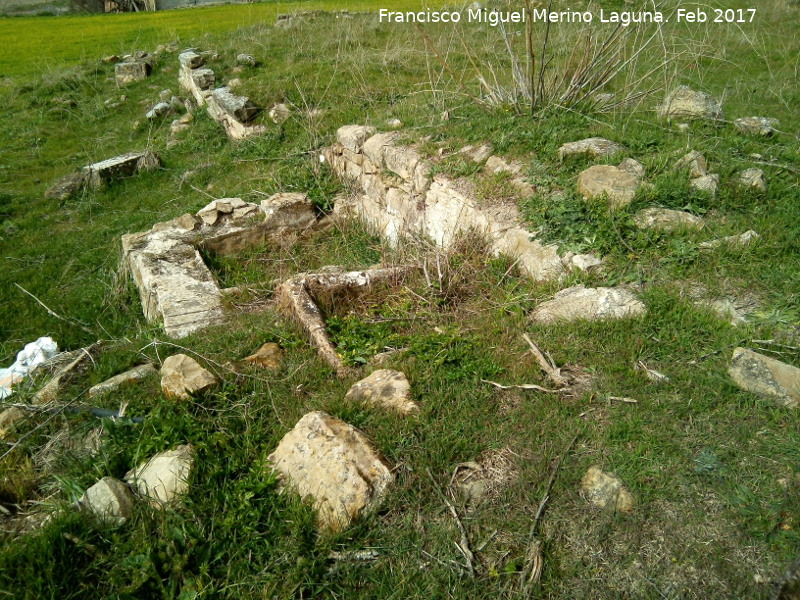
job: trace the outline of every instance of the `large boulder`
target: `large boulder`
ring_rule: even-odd
[[[367,377],[356,383],[350,388],[345,397],[346,399],[367,404],[373,406],[406,415],[419,413],[419,406],[412,399],[410,385],[404,373],[398,371],[386,369],[380,369],[373,372]]]
[[[189,479],[194,463],[194,449],[190,444],[179,446],[172,450],[159,453],[126,474],[125,479],[137,492],[140,496],[148,500],[150,504],[156,507],[161,507],[174,502],[187,493],[189,488]]]
[[[609,206],[613,209],[620,209],[630,204],[641,184],[641,178],[629,169],[608,165],[595,165],[581,172],[578,177],[577,184],[577,190],[584,198],[591,199],[605,196],[609,202]]]
[[[213,388],[218,382],[216,378],[192,358],[183,354],[176,354],[164,360],[161,370],[161,384],[163,393],[169,398],[186,399],[203,394]]]
[[[704,119],[715,120],[723,119],[723,112],[720,103],[707,93],[696,91],[682,85],[670,92],[657,110],[659,117],[664,118]]]
[[[102,479],[86,490],[79,502],[82,508],[92,514],[101,523],[105,525],[120,525],[131,516],[134,501],[134,497],[129,487],[123,482],[111,477],[103,477]]]
[[[311,412],[302,417],[295,427],[285,435],[274,452],[268,458],[274,469],[288,485],[303,497],[311,497],[318,512],[318,522],[321,529],[334,532],[344,529],[366,512],[376,509],[394,478],[389,467],[384,463],[364,434],[352,426],[323,412]]]
[[[747,349],[739,347],[734,350],[729,370],[730,375],[734,381],[740,388],[766,398],[774,399],[778,404],[792,408],[800,407],[800,368],[795,367]]]
[[[544,302],[535,308],[529,317],[532,321],[540,323],[551,323],[560,321],[617,319],[622,318],[639,316],[646,313],[646,307],[631,291],[621,288],[611,288],[605,287],[587,288],[581,284],[558,292],[552,300]]]

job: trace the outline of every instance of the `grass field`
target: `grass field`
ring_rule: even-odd
[[[107,347],[85,375],[70,382],[61,395],[67,400],[128,367],[179,352],[157,324],[145,322],[136,290],[120,269],[120,236],[199,209],[213,197],[240,197],[253,203],[276,191],[307,191],[324,212],[346,187],[318,164],[318,154],[348,122],[383,126],[390,116],[403,120],[403,134],[433,157],[490,140],[499,155],[520,160],[537,194],[516,199],[532,228],[564,249],[604,254],[606,269],[538,285],[520,274],[510,259],[485,255],[480,240],[467,239],[453,255],[440,255],[441,282],[414,276],[395,292],[326,308],[329,327],[341,355],[355,367],[386,347],[405,348],[386,365],[405,371],[423,411],[407,421],[342,400],[355,378],[338,380],[298,328],[278,315],[262,282],[331,263],[356,268],[436,252],[424,246],[395,250],[355,223],[288,245],[272,245],[209,262],[223,285],[254,289],[234,299],[228,324],[179,341],[224,380],[217,392],[187,403],[165,399],[157,377],[93,403],[144,418],[141,424],[76,415],[32,413],[3,440],[12,452],[0,451],[0,594],[13,598],[343,598],[764,599],[800,551],[800,431],[798,413],[738,389],[727,374],[731,351],[741,344],[800,367],[800,140],[800,85],[800,9],[796,4],[767,0],[753,26],[673,25],[637,68],[669,63],[646,82],[655,92],[631,107],[608,113],[551,107],[532,116],[512,103],[481,107],[469,97],[481,94],[473,66],[492,65],[501,83],[507,83],[508,57],[497,31],[480,26],[425,28],[449,68],[444,68],[413,27],[381,26],[374,15],[303,20],[287,30],[271,27],[276,12],[337,7],[332,3],[234,5],[145,15],[0,20],[0,101],[0,365],[10,364],[23,344],[49,334],[66,350],[107,339]],[[303,413],[322,409],[360,428],[394,467],[397,481],[380,510],[337,537],[318,535],[311,507],[289,494],[280,494],[265,458]],[[164,52],[149,79],[119,89],[103,56],[177,41],[219,54],[210,64],[222,82],[236,76],[257,105],[287,102],[294,115],[279,127],[262,115],[267,133],[234,145],[202,110],[179,145],[166,147],[170,119],[148,123],[144,116],[165,88],[177,94],[177,52]],[[127,524],[106,530],[68,508],[41,530],[30,531],[24,518],[65,508],[101,476],[119,476],[151,454],[189,442],[197,448],[197,464],[186,500],[162,513],[139,503]],[[560,144],[596,135],[623,143],[653,184],[616,214],[577,196],[574,180],[591,160],[558,161]],[[562,288],[576,284],[633,286],[649,308],[647,317],[607,323],[532,324],[527,313]],[[682,83],[722,98],[727,121],[752,114],[780,118],[780,133],[768,138],[742,136],[728,123],[691,122],[685,130],[657,118],[653,109],[669,88]],[[160,152],[164,168],[63,202],[43,198],[52,181],[90,162],[144,147]],[[481,380],[548,385],[522,339],[523,332],[590,382],[573,398],[520,390],[498,391]],[[579,494],[580,479],[592,464],[619,475],[637,499],[632,514],[616,514],[591,507]],[[538,534],[543,543],[543,578],[528,597],[518,589],[531,525],[557,462],[576,434],[575,446],[562,460]],[[688,210],[709,223],[701,233],[645,234],[631,224],[634,212],[649,205]],[[455,466],[474,460],[497,467],[491,492],[475,506],[449,486]],[[453,155],[438,162],[437,170],[469,179],[487,204],[509,199],[508,183]],[[692,190],[671,165],[692,148],[703,153],[722,181],[715,199]],[[748,300],[753,307],[746,323],[737,326],[692,302],[686,291],[700,285],[712,296]],[[278,375],[252,370],[241,376],[221,367],[274,340],[287,354]],[[460,566],[458,528],[441,496],[451,493],[476,554],[473,576]],[[700,242],[751,229],[763,237],[750,248],[701,251]],[[571,26],[552,30],[555,65],[568,60],[581,31]],[[745,192],[733,184],[735,172],[755,165],[765,170],[768,192]],[[105,431],[99,453],[90,458],[77,446],[99,424]],[[330,552],[375,550],[373,561],[334,560]],[[636,367],[639,360],[670,377],[656,386]],[[262,64],[234,73],[239,52],[252,53]],[[14,284],[30,292],[59,316],[51,314]],[[6,400],[28,402],[33,389]]]
[[[14,53],[5,53],[0,59],[0,77],[37,76],[52,70],[114,54],[124,55],[140,48],[152,48],[166,40],[201,41],[204,35],[232,31],[242,27],[273,24],[278,14],[302,10],[342,10],[342,3],[333,1],[313,1],[284,2],[268,0],[264,2],[201,7],[146,13],[60,16],[56,22],[40,17],[28,17],[0,18],[0,48],[14,49]],[[373,11],[385,5],[378,0],[360,0],[347,6],[352,11]],[[420,0],[398,0],[392,3],[392,10],[416,10],[422,7]]]

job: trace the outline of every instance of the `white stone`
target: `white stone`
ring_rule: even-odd
[[[716,195],[719,182],[719,175],[715,174],[709,174],[707,175],[695,178],[690,181],[689,185],[696,190],[711,194],[712,196]]]
[[[758,240],[762,237],[758,233],[753,230],[749,230],[741,234],[724,237],[699,244],[699,249],[715,249],[722,246],[737,247],[744,247],[748,246],[753,242]]]
[[[658,115],[662,118],[678,118],[718,120],[723,118],[723,113],[720,103],[708,94],[692,90],[683,84],[671,92],[658,109]]]
[[[766,179],[763,170],[756,168],[749,168],[740,172],[737,177],[737,183],[743,187],[750,188],[760,191],[767,191],[767,186]]]
[[[531,320],[540,323],[552,323],[560,321],[616,319],[639,316],[646,313],[646,306],[631,292],[622,288],[611,288],[605,287],[587,288],[581,284],[558,292],[552,300],[543,303],[536,307],[530,316]]]
[[[159,453],[126,474],[125,479],[141,497],[146,498],[154,507],[161,507],[175,502],[189,491],[189,480],[194,462],[194,448],[188,444],[179,446],[172,450]]]
[[[641,210],[634,215],[634,224],[640,229],[651,229],[666,232],[670,232],[682,229],[693,230],[699,230],[705,227],[705,223],[703,219],[687,212],[653,207]]]
[[[130,488],[124,483],[112,477],[103,477],[102,479],[86,490],[80,501],[80,505],[95,516],[98,521],[105,525],[119,525],[125,522],[132,514],[134,498]]]
[[[566,143],[561,146],[558,151],[559,160],[563,160],[567,156],[586,155],[595,158],[601,158],[610,156],[619,152],[625,148],[622,145],[604,138],[598,137],[593,137],[577,141]]]
[[[615,166],[607,165],[595,165],[585,170],[579,174],[577,182],[577,192],[587,199],[592,199],[605,196],[611,209],[618,209],[628,205],[633,199],[641,184],[640,178],[628,171]]]
[[[678,160],[673,167],[676,170],[688,170],[691,178],[696,178],[708,175],[707,164],[706,160],[700,152],[696,151],[691,151]]]
[[[780,405],[792,408],[800,407],[800,368],[798,368],[744,348],[735,348],[729,369],[729,374],[739,387],[754,394],[777,401]]]
[[[361,402],[380,408],[406,415],[419,413],[419,406],[412,400],[411,387],[404,373],[398,371],[386,369],[378,369],[365,378],[354,384],[348,391],[345,398],[352,401]]]
[[[177,354],[164,359],[161,370],[161,385],[163,393],[169,398],[186,399],[201,395],[213,388],[218,383],[217,378],[192,358],[184,354]]]
[[[361,431],[342,421],[322,412],[312,412],[304,416],[292,430],[288,432],[268,459],[285,482],[302,497],[311,497],[318,512],[318,522],[321,529],[336,532],[344,529],[366,512],[375,510],[382,500],[394,478],[390,470]]]
[[[780,123],[777,119],[765,117],[754,117],[747,117],[739,118],[734,121],[734,126],[740,131],[748,135],[753,135],[770,136],[776,132],[775,127]]]

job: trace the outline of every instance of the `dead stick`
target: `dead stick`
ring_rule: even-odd
[[[505,385],[489,380],[481,380],[481,382],[486,383],[503,390],[515,389],[532,390],[539,391],[545,393],[557,394],[565,392],[567,390],[551,390],[535,384],[506,385]]]
[[[552,359],[548,361],[541,349],[531,340],[527,333],[522,333],[523,337],[530,347],[532,353],[541,367],[554,384],[558,387],[565,387],[568,383],[567,379],[562,376],[559,370],[552,361]]]
[[[553,469],[546,489],[543,497],[540,503],[530,530],[527,550],[526,553],[526,564],[520,576],[520,585],[524,594],[527,595],[531,585],[537,581],[541,573],[542,564],[540,550],[540,545],[536,537],[536,532],[547,504],[563,460],[571,450],[579,435],[576,433],[562,454],[558,459]]]

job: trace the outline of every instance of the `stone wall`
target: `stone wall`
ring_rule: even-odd
[[[358,190],[356,197],[337,203],[335,211],[341,216],[360,218],[393,244],[405,236],[424,237],[445,248],[449,247],[463,234],[471,230],[486,236],[493,254],[504,254],[518,261],[519,267],[535,280],[557,279],[565,270],[565,264],[558,255],[556,246],[542,244],[522,224],[522,219],[516,206],[481,203],[459,182],[442,175],[431,175],[431,165],[411,146],[397,145],[399,133],[376,133],[372,127],[349,125],[338,129],[336,143],[324,151],[323,156],[336,175],[355,184]]]

